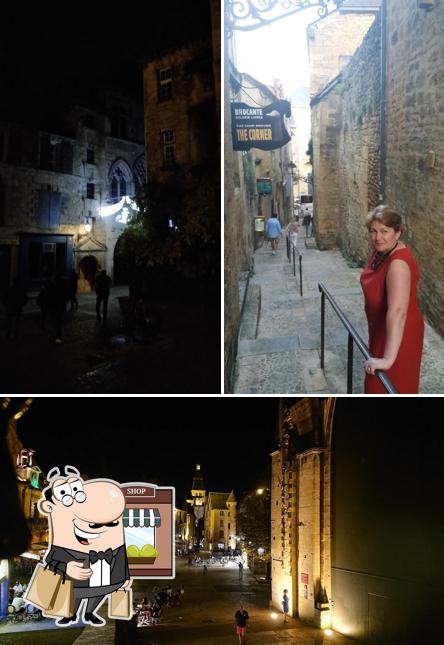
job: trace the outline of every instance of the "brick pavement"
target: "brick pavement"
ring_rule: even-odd
[[[359,281],[361,269],[348,265],[339,250],[325,251],[305,247],[305,240],[302,234],[299,239],[299,249],[302,254],[303,276],[303,297],[300,296],[298,271],[295,278],[286,255],[285,240],[281,240],[280,248],[274,257],[266,244],[257,250],[254,257],[254,273],[250,280],[239,337],[234,392],[240,394],[326,394],[346,394],[347,332],[327,301],[326,306],[325,371],[320,369],[320,321],[321,299],[317,283],[323,283],[336,300],[366,344],[368,339],[362,292]],[[444,340],[426,323],[425,340],[421,376],[420,394],[438,394],[444,390]],[[353,393],[363,393],[363,357],[355,346],[354,353]]]

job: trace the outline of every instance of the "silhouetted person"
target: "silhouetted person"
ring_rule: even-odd
[[[96,298],[96,311],[97,319],[100,320],[101,316],[101,305],[103,301],[103,319],[106,323],[107,315],[107,311],[108,301],[110,290],[111,278],[107,274],[105,270],[102,270],[96,279],[95,285],[97,297]]]
[[[55,285],[51,280],[47,280],[42,286],[38,295],[36,301],[41,310],[41,314],[40,325],[41,329],[45,329],[45,326],[48,312],[50,311],[54,297],[54,293]]]
[[[19,336],[20,315],[23,307],[27,301],[27,297],[25,289],[16,281],[15,283],[6,290],[3,300],[5,306],[6,322],[6,338],[17,340]]]
[[[65,281],[62,276],[57,276],[55,282],[54,291],[54,295],[52,303],[52,310],[55,321],[55,337],[54,342],[58,344],[62,344],[62,326],[64,313],[66,309],[66,305],[68,298],[68,294]]]
[[[68,298],[70,302],[70,312],[75,308],[77,311],[78,307],[77,295],[78,289],[78,277],[77,272],[73,269],[69,275],[67,281],[67,286]]]

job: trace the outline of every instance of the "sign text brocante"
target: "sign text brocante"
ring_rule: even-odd
[[[231,102],[232,131],[233,150],[248,150],[252,148],[271,150],[282,147],[290,141],[290,136],[286,129],[284,122],[284,116],[291,116],[290,102],[283,100],[279,100],[267,106],[250,106],[244,103]]]

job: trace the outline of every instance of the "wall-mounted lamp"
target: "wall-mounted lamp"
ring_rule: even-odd
[[[92,228],[92,217],[88,215],[84,217],[84,227],[86,232],[89,233],[91,232]]]

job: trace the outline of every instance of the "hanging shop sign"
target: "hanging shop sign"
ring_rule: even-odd
[[[289,102],[284,100],[278,100],[267,106],[251,106],[244,103],[236,102],[231,102],[232,135],[233,149],[246,151],[252,148],[267,150],[279,149],[285,145],[292,139],[285,126],[284,117],[291,117],[291,106]]]
[[[259,195],[267,195],[272,193],[272,186],[271,179],[267,178],[258,178],[257,181],[257,191]]]
[[[158,487],[152,484],[142,483],[121,484],[125,499],[126,505],[123,516],[123,523],[130,576],[140,578],[174,578],[174,522],[173,518],[174,500],[174,489],[170,487]]]

